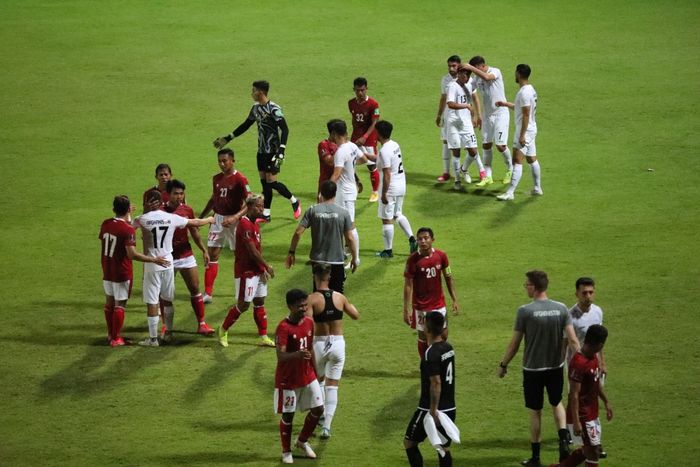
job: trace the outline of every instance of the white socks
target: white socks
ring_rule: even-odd
[[[148,322],[149,336],[152,339],[156,339],[158,336],[158,332],[159,316],[148,316],[147,319]]]
[[[504,161],[505,164],[508,171],[512,171],[513,167],[512,156],[507,146],[505,150],[502,154]]]
[[[459,176],[460,170],[460,157],[451,156],[452,160],[452,165],[455,176],[456,179]]]
[[[337,405],[338,401],[338,387],[326,385],[324,391],[325,395],[324,414],[323,428],[330,430],[333,417],[336,410]]]
[[[292,196],[289,200],[291,204],[295,204],[293,203],[297,202],[297,198],[296,197],[292,195]]]
[[[523,169],[522,164],[516,163],[513,166],[513,173],[510,187],[508,188],[507,193],[513,195],[515,191],[522,176],[522,171]]]
[[[400,214],[396,219],[396,221],[405,234],[409,239],[413,236],[413,232],[410,225],[409,220],[402,214]]]
[[[384,242],[384,250],[390,250],[392,249],[394,233],[394,224],[382,224],[382,235]]]
[[[478,168],[480,173],[484,171],[484,167],[480,157],[478,153],[477,152],[476,156],[472,156],[468,154],[463,165],[462,170],[464,172],[468,172],[468,170],[471,164],[476,161]]]
[[[536,161],[530,165],[532,172],[532,174],[534,186],[534,188],[541,188],[540,184],[541,182],[541,175],[540,166],[538,161]]]
[[[492,177],[492,170],[493,150],[491,149],[483,149],[483,161],[486,172],[487,177]]]
[[[443,173],[449,174],[450,172],[450,163],[451,153],[446,143],[443,143],[442,148],[443,171]]]

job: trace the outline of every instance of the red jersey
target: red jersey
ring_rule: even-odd
[[[193,255],[191,244],[189,242],[189,228],[179,228],[174,231],[172,244],[173,248],[173,259],[182,259]],[[172,210],[167,203],[163,208],[164,211],[189,219],[194,219],[195,217],[194,213],[191,207],[186,204],[182,203]]]
[[[337,149],[337,145],[327,139],[323,139],[318,145],[318,152],[320,168],[319,175],[319,187],[325,181],[330,179],[333,173],[334,169],[332,158]],[[329,155],[331,158],[331,165],[327,164],[325,160]]]
[[[413,284],[413,291],[412,300],[414,309],[420,311],[427,311],[436,310],[446,306],[442,286],[442,271],[449,267],[449,262],[445,253],[437,249],[433,249],[428,256],[421,256],[419,252],[412,253],[407,260],[404,277],[412,280]]]
[[[600,374],[598,357],[595,355],[590,359],[582,354],[581,352],[577,352],[569,363],[569,380],[572,382],[577,382],[581,384],[579,395],[579,419],[583,421],[591,421],[598,418],[599,410],[599,380]]]
[[[101,261],[103,273],[103,280],[115,282],[122,282],[134,279],[133,278],[132,260],[127,256],[126,247],[136,245],[134,228],[124,220],[119,218],[109,218],[102,223],[99,235],[102,245]]]
[[[156,191],[160,192],[161,196],[161,207],[162,207],[167,203],[169,199],[169,195],[167,191],[160,191],[159,187],[157,186],[153,186],[145,191],[143,195],[143,203],[145,204],[148,193],[152,191]]]
[[[350,99],[348,103],[348,107],[352,117],[352,121],[353,131],[350,139],[354,143],[367,132],[373,121],[378,120],[380,116],[379,105],[373,98],[368,97],[362,102],[358,102],[356,98]],[[367,138],[363,146],[369,146],[376,147],[377,141],[377,134],[375,129]]]
[[[313,351],[313,320],[307,317],[302,317],[301,321],[296,324],[293,323],[286,318],[280,322],[276,330],[276,344],[279,346],[286,346],[286,352],[295,352],[301,350],[306,350]],[[278,361],[275,376],[275,387],[279,389],[292,389],[306,386],[317,378],[312,364],[312,360],[300,359],[295,359],[283,362]]]
[[[234,278],[251,277],[261,274],[265,271],[264,267],[258,264],[248,251],[246,244],[251,243],[257,251],[261,252],[261,239],[260,228],[258,224],[244,215],[240,220],[236,228],[235,260],[234,265]]]
[[[213,201],[214,199],[213,209],[216,214],[225,215],[232,215],[238,213],[242,208],[249,193],[248,181],[242,173],[234,170],[230,175],[219,173],[213,177]]]

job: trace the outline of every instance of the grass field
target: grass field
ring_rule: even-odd
[[[117,192],[140,198],[159,162],[168,162],[188,186],[188,200],[198,213],[210,195],[210,179],[218,170],[210,141],[241,123],[250,108],[250,82],[260,78],[271,80],[271,98],[283,106],[292,132],[282,177],[307,207],[313,200],[317,170],[315,148],[330,117],[346,118],[353,77],[365,75],[404,153],[410,189],[404,210],[415,229],[427,224],[436,231],[436,246],[449,253],[463,312],[451,321],[450,339],[457,350],[458,420],[464,443],[454,449],[455,466],[510,466],[529,455],[527,423],[517,370],[501,381],[495,371],[510,336],[516,307],[527,300],[521,286],[526,269],[543,268],[551,275],[550,297],[571,304],[577,276],[595,276],[610,335],[606,351],[610,371],[607,390],[616,411],[615,421],[603,424],[608,466],[690,466],[700,453],[697,441],[700,354],[696,305],[700,281],[697,253],[699,171],[694,156],[700,145],[697,83],[700,9],[696,2],[398,2],[286,2],[269,7],[245,2],[47,2],[6,0],[0,8],[0,143],[1,197],[8,216],[1,244],[2,321],[0,329],[0,465],[276,465],[279,461],[277,418],[272,412],[274,350],[257,348],[253,316],[244,316],[230,332],[232,345],[226,350],[193,333],[195,324],[184,285],[177,281],[176,345],[157,349],[105,346],[97,232]],[[419,397],[415,337],[401,321],[403,262],[408,248],[397,228],[395,259],[381,262],[372,255],[382,247],[380,222],[365,193],[357,203],[362,265],[346,284],[347,293],[363,314],[360,321],[346,323],[347,359],[331,441],[312,441],[320,458],[299,465],[390,466],[406,464],[401,438]],[[527,167],[515,203],[497,204],[498,183],[481,192],[458,193],[433,183],[441,168],[438,131],[433,122],[446,58],[455,52],[466,58],[478,53],[503,71],[510,100],[517,90],[511,74],[517,63],[530,63],[539,98],[537,143],[546,196],[534,200],[525,194],[532,184]],[[263,227],[264,250],[278,270],[268,296],[268,313],[274,325],[286,315],[282,297],[288,288],[311,285],[306,267],[283,270],[282,261],[295,225],[286,201],[277,196],[273,205],[273,223]],[[232,300],[231,253],[225,253],[208,322],[218,326]],[[135,286],[127,312],[125,336],[139,338],[147,334],[138,267]],[[238,164],[255,190],[255,129],[234,142]],[[555,461],[555,433],[548,414],[544,418],[543,462]],[[424,446],[426,465],[437,465],[433,454]],[[495,176],[503,175],[500,160],[495,156]],[[306,234],[298,256],[309,250]]]

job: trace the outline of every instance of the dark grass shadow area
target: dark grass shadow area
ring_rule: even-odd
[[[194,430],[202,430],[213,433],[230,432],[244,432],[267,433],[274,432],[276,425],[277,417],[271,415],[270,419],[239,420],[233,421],[213,422],[209,421],[203,422],[193,422],[191,425]]]
[[[536,197],[516,193],[516,197],[514,201],[500,201],[496,200],[492,202],[497,203],[501,208],[491,219],[489,227],[493,229],[506,227],[514,221],[522,213],[524,208],[536,200]]]
[[[239,449],[229,451],[206,451],[183,454],[160,455],[152,457],[147,464],[152,465],[216,465],[220,464],[227,465],[239,465],[267,463],[269,465],[276,465],[280,463],[281,455],[273,454],[266,449],[259,452],[244,452]]]

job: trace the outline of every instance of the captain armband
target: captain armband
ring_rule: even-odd
[[[444,274],[449,277],[450,275],[451,277],[451,268],[452,267],[448,266],[444,269]]]

